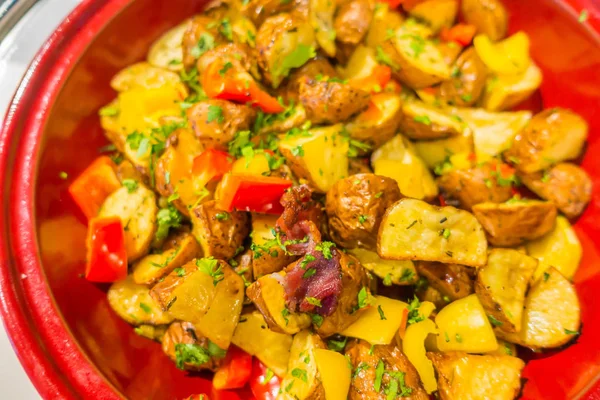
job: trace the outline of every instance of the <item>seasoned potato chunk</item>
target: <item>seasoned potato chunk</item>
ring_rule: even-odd
[[[430,28],[435,32],[440,31],[444,27],[448,28],[453,25],[457,15],[459,6],[459,0],[420,0],[414,5],[407,9],[410,16],[414,17],[419,20],[425,21]]]
[[[452,301],[465,297],[473,293],[473,288],[472,273],[469,268],[461,265],[453,264],[448,264],[436,262],[419,261],[415,263],[418,274],[426,279],[432,287],[438,290],[443,296],[447,296]]]
[[[183,70],[183,50],[182,45],[183,37],[191,21],[187,20],[186,21],[169,30],[153,43],[149,50],[147,59],[150,64],[157,67],[164,68],[175,71]]]
[[[517,332],[521,331],[523,309],[526,291],[530,280],[538,264],[537,260],[518,251],[510,249],[493,249],[489,252],[487,265],[478,269],[475,287],[476,293],[494,325],[507,332]]]
[[[313,124],[333,124],[345,121],[354,115],[366,109],[369,104],[370,94],[347,83],[336,81],[307,79],[299,84],[299,100],[306,111],[307,117]]]
[[[557,163],[577,158],[580,154],[588,135],[588,124],[582,117],[569,110],[556,108],[543,111],[535,116],[528,125],[516,138],[510,150],[505,153],[505,157],[509,160],[516,160],[516,168],[525,173],[541,171]]]
[[[436,207],[415,199],[401,199],[386,212],[380,227],[378,239],[378,254],[385,259],[414,260],[436,261],[450,263],[456,263],[472,266],[484,266],[487,258],[487,243],[483,229],[474,216],[467,212],[451,207]]]
[[[390,29],[394,31],[400,27],[404,20],[403,14],[397,10],[386,6],[374,7],[373,18],[366,36],[365,41],[366,46],[375,49],[377,46],[382,44],[386,39],[388,30]]]
[[[508,110],[530,97],[541,85],[543,77],[540,68],[532,62],[528,68],[522,73],[518,75],[505,75],[493,76],[488,79],[484,96],[482,100],[483,107],[490,111],[503,110]]]
[[[337,12],[334,22],[334,26],[336,35],[335,39],[341,42],[356,45],[360,43],[369,29],[373,15],[370,2],[367,0],[351,0],[341,5]]]
[[[240,250],[246,237],[249,232],[248,221],[248,217],[246,213],[238,211],[225,212],[217,208],[215,201],[210,201],[202,204],[192,210],[191,214],[193,229],[192,233],[199,242],[205,257],[213,256],[213,257],[227,260],[233,258]],[[227,218],[222,216],[227,214]]]
[[[150,295],[148,286],[136,284],[130,274],[125,280],[119,281],[111,285],[107,295],[109,304],[114,311],[124,320],[133,325],[157,325],[168,324],[173,321],[173,317],[167,312],[163,312],[160,306]]]
[[[327,192],[326,203],[326,212],[328,216],[330,233],[334,241],[339,245],[346,248],[362,247],[369,249],[376,249],[376,237],[383,215],[389,206],[399,200],[401,196],[397,183],[393,179],[372,174],[357,174],[339,181]]]
[[[383,280],[384,285],[411,285],[415,283],[418,278],[416,272],[414,263],[409,260],[387,260],[383,259],[374,251],[357,248],[355,249],[349,249],[348,252],[357,258],[360,262],[362,266]]]
[[[449,155],[466,155],[474,153],[473,135],[471,128],[467,129],[464,129],[461,135],[438,140],[422,141],[418,141],[413,143],[417,155],[421,158],[428,168],[433,169],[447,160]]]
[[[308,79],[315,80],[319,77],[326,80],[333,78],[337,78],[339,74],[326,57],[319,55],[300,67],[293,70],[290,74],[287,80],[287,84],[282,88],[288,100],[292,99],[297,102],[299,93],[300,84]]]
[[[532,285],[527,295],[524,312],[522,330],[518,333],[506,333],[497,329],[498,336],[507,341],[535,349],[544,348],[557,348],[569,342],[578,335],[581,322],[579,301],[574,286],[559,272],[551,266],[538,281]]]
[[[413,101],[405,103],[402,107],[402,111],[403,117],[399,127],[402,133],[412,139],[421,140],[442,139],[447,137],[460,135],[464,129],[462,124],[448,114],[446,114],[440,109],[422,102]]]
[[[550,201],[556,205],[559,210],[569,218],[576,218],[581,214],[591,199],[592,189],[592,183],[590,178],[586,172],[575,164],[567,163],[561,163],[546,171],[520,175],[523,182],[528,188],[544,199]]]
[[[481,203],[473,206],[473,213],[484,228],[487,233],[488,240],[492,245],[502,247],[509,247],[519,245],[524,243],[528,240],[536,239],[548,233],[554,226],[557,213],[556,208],[553,203],[534,200],[520,201],[497,204],[493,203]]]
[[[388,398],[391,388],[396,387],[394,398],[410,388],[410,396],[401,396],[413,400],[426,400],[430,398],[421,385],[418,373],[400,349],[392,345],[377,345],[372,347],[370,343],[362,340],[358,340],[348,344],[345,353],[349,359],[354,372],[348,398],[352,400],[383,400]],[[377,369],[383,369],[381,381],[377,378]]]
[[[336,44],[335,46],[336,32],[334,29],[334,14],[336,10],[336,2],[325,0],[308,0],[308,20],[312,26],[315,32],[315,38],[320,47],[328,56],[333,57],[336,55]]]
[[[451,353],[427,353],[433,363],[438,375],[438,381],[439,393],[442,400],[460,400],[464,399],[481,400],[492,398],[496,400],[513,400],[519,393],[521,386],[521,372],[525,364],[520,358],[503,355],[472,355],[459,352]]]
[[[225,41],[223,36],[218,32],[219,24],[215,24],[213,19],[205,15],[197,15],[192,18],[188,24],[183,36],[182,46],[183,52],[183,65],[186,70],[190,68],[194,65],[196,60],[206,49]],[[198,45],[202,42],[202,46]]]
[[[185,90],[178,74],[150,64],[145,62],[141,62],[129,66],[117,73],[111,80],[111,87],[118,92],[123,92],[138,89],[157,89],[166,86],[173,86],[181,88],[181,90]]]
[[[252,251],[252,266],[253,276],[257,279],[264,275],[280,271],[295,260],[295,257],[286,254],[276,242],[274,232],[275,225],[278,217],[279,216],[253,213],[252,216],[252,229],[251,233],[252,243],[251,247]]]
[[[155,193],[139,183],[138,186],[132,191],[125,187],[119,189],[107,197],[99,213],[99,217],[104,217],[115,216],[121,219],[124,229],[125,244],[128,262],[132,262],[146,254],[148,252],[156,230],[156,215],[158,211]]]
[[[192,323],[178,321],[171,324],[162,339],[162,348],[164,352],[177,366],[180,369],[195,371],[205,370],[216,371],[222,363],[225,352],[217,348],[206,338],[201,336]],[[194,355],[203,355],[199,357]]]
[[[462,14],[466,22],[476,26],[478,33],[487,35],[491,40],[496,41],[502,39],[506,36],[508,28],[508,15],[506,10],[500,0],[462,0]]]
[[[476,103],[481,96],[486,83],[487,73],[486,67],[477,54],[473,47],[470,47],[462,53],[457,60],[451,72],[451,79],[443,82],[440,86],[439,91],[440,98],[450,104],[455,105],[460,107],[471,106]]]
[[[295,335],[291,347],[288,367],[288,371],[281,383],[282,392],[277,399],[286,400],[325,400],[325,390],[321,382],[321,379],[315,358],[315,351],[318,349],[326,349],[325,344],[318,335],[310,333],[305,330]]]

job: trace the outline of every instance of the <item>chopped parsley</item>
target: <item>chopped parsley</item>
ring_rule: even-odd
[[[201,34],[196,46],[192,49],[190,53],[194,58],[198,58],[208,51],[213,49],[215,46],[215,42],[214,37],[209,33],[205,32]]]
[[[383,192],[379,192],[373,196],[377,199],[381,198],[383,196]]]
[[[366,287],[362,287],[357,296],[358,302],[358,309],[362,309],[367,307],[370,305],[371,301],[369,294],[367,291]]]
[[[589,12],[587,9],[583,9],[580,14],[578,18],[579,23],[584,23],[588,20],[589,16]]]
[[[225,221],[229,219],[230,218],[230,214],[228,212],[224,211],[223,211],[216,214],[215,217],[218,221]]]
[[[444,228],[446,229],[443,229],[440,236],[447,240],[450,237],[451,233],[450,229]]]
[[[380,63],[388,66],[394,70],[395,71],[399,70],[400,66],[392,60],[390,56],[386,53],[385,52],[381,46],[377,46],[376,51],[376,60]]]
[[[413,118],[414,121],[429,126],[432,124],[431,120],[428,116],[424,115],[418,115]]]
[[[181,277],[185,276],[185,269],[181,267],[178,267],[173,270],[176,274],[177,276]]]
[[[281,312],[281,314],[285,322],[286,326],[288,325],[289,321],[289,320],[288,316],[290,315],[290,311],[286,308],[284,308]]]
[[[233,64],[230,62],[226,62],[220,70],[218,71],[219,75],[224,76],[227,72],[227,71],[233,67]]]
[[[306,297],[305,300],[310,304],[318,307],[322,307],[321,301],[313,297]]]
[[[415,275],[414,271],[412,269],[408,268],[407,268],[403,270],[401,276],[399,277],[399,281],[402,282],[408,282],[413,280]]]
[[[316,56],[316,52],[314,47],[303,44],[299,44],[292,52],[286,55],[279,65],[276,65],[273,71],[273,75],[277,77],[286,77],[289,73],[291,69],[300,67],[308,61]]]
[[[219,26],[218,30],[227,40],[232,41],[233,41],[233,30],[229,18],[224,18],[219,22]]]
[[[269,368],[267,368],[265,372],[265,374],[260,383],[261,385],[265,385],[271,381],[271,380],[274,376],[274,372]]]
[[[327,241],[325,241],[315,246],[315,249],[323,254],[324,258],[328,260],[332,259],[333,255],[331,249],[335,247],[335,243]]]
[[[308,383],[308,379],[306,370],[299,368],[295,368],[291,371],[291,375],[296,378],[300,379],[306,383]]]
[[[414,220],[413,222],[406,227],[406,229],[409,229],[413,227],[417,222],[417,220]]]
[[[220,264],[218,260],[211,256],[196,260],[196,265],[199,270],[213,278],[213,285],[215,286],[224,279],[224,273]]]
[[[353,370],[352,378],[356,378],[360,373],[361,371],[366,370],[369,368],[369,365],[364,362],[360,362],[354,371]]]
[[[393,284],[392,277],[390,273],[388,273],[383,279],[383,285],[388,286],[392,286]]]
[[[541,178],[541,182],[546,183],[550,181],[551,176],[549,172],[550,171],[544,171],[543,176]]]
[[[493,316],[488,314],[488,318],[491,324],[496,327],[499,327],[503,325],[503,323],[504,322],[500,321]]]
[[[152,311],[151,307],[146,304],[142,302],[140,302],[139,305],[142,310],[146,313],[148,314],[152,313]]]
[[[165,239],[168,235],[170,228],[176,228],[180,227],[183,220],[183,216],[175,207],[169,204],[167,208],[160,209],[157,214],[157,219],[158,227],[155,236],[156,240],[160,241]]]
[[[461,335],[457,333],[456,335],[455,333],[455,338],[457,343],[462,343],[463,340]]]
[[[512,349],[509,344],[505,342],[504,345],[504,350],[505,354],[510,355],[508,356],[513,356],[513,352]]]
[[[316,260],[316,259],[313,255],[309,254],[306,254],[303,258],[300,264],[300,265],[302,269],[306,269],[307,264],[311,262]]]
[[[122,182],[122,183],[125,188],[127,188],[128,193],[132,193],[136,191],[138,187],[138,183],[135,180],[131,179],[124,179]]]
[[[105,106],[99,110],[99,115],[108,117],[117,116],[119,113],[119,109],[115,106]]]
[[[316,268],[310,268],[303,274],[303,278],[306,279],[311,277],[315,275],[316,273]]]
[[[327,344],[329,349],[335,351],[340,352],[344,351],[348,338],[344,336],[342,340],[336,340],[332,339],[328,340]]]
[[[565,328],[564,330],[565,334],[572,335],[579,335],[579,332],[577,331],[573,331]]]
[[[381,306],[382,305],[378,305],[377,309],[380,317],[380,320],[387,320],[387,318],[386,318],[383,310]]]
[[[548,272],[544,272],[543,277],[544,275],[544,282],[547,282],[550,277],[550,274]]]
[[[208,106],[207,119],[207,123],[212,123],[210,122],[216,121],[221,124],[224,120],[223,110],[220,106],[210,105]]]
[[[383,376],[385,371],[385,365],[383,361],[381,360],[380,359],[376,367],[376,371],[374,383],[374,388],[376,392],[379,392],[381,389]]]
[[[358,220],[360,224],[364,224],[368,219],[368,216],[366,215],[360,215],[358,218]]]
[[[199,345],[195,344],[187,343],[177,343],[175,345],[176,367],[182,370],[184,369],[184,364],[190,364],[196,366],[200,366],[210,361],[210,356],[207,350]]]
[[[317,314],[310,314],[312,322],[315,326],[319,327],[322,325],[323,321],[323,317]]]
[[[211,341],[209,341],[208,344],[207,349],[209,354],[214,357],[219,358],[224,358],[226,354],[226,350],[222,349],[221,348]]]
[[[305,154],[302,145],[299,145],[291,149],[291,154],[296,157],[303,157]]]
[[[425,320],[425,317],[419,312],[419,308],[421,304],[419,300],[415,295],[413,299],[413,300],[409,303],[407,320],[407,324],[409,325]]]

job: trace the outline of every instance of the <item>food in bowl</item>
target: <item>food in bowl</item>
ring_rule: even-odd
[[[529,55],[529,38],[522,31],[506,37],[506,13],[496,1],[463,1],[461,22],[457,23],[458,1],[434,0],[389,4],[355,0],[340,5],[318,1],[267,4],[218,2],[166,33],[150,49],[147,60],[120,71],[110,83],[118,96],[99,113],[111,146],[70,185],[71,195],[89,220],[87,280],[112,283],[107,296],[112,309],[141,335],[161,342],[164,351],[182,371],[213,371],[216,389],[237,389],[249,385],[256,398],[267,398],[260,384],[276,387],[281,398],[317,399],[427,397],[437,392],[441,398],[515,398],[520,391],[523,347],[541,351],[562,347],[577,337],[581,326],[578,297],[570,280],[578,267],[581,248],[568,220],[583,213],[591,194],[591,179],[573,162],[581,155],[588,133],[587,123],[571,110],[511,111],[538,89],[543,76]],[[257,369],[265,372],[257,383],[251,378]]]

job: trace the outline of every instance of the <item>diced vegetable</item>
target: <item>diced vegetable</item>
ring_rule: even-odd
[[[149,290],[148,286],[136,284],[130,275],[127,278],[114,283],[109,289],[107,296],[109,304],[114,311],[124,320],[133,325],[140,325],[144,324],[151,325],[162,325],[172,323],[173,317],[167,312],[162,311],[159,305],[149,294]]]
[[[181,110],[176,104],[185,98],[180,89],[176,86],[162,86],[157,88],[147,89],[134,89],[119,93],[118,99],[120,111],[118,117],[119,126],[123,132],[129,133],[137,131],[142,132],[146,131],[150,128],[157,128],[159,125],[158,121],[161,116],[180,116]],[[138,152],[132,150],[135,155]]]
[[[166,87],[168,89],[176,88],[185,98],[187,91],[184,87],[178,74],[163,68],[154,66],[145,62],[140,62],[129,66],[118,72],[113,78],[110,83],[111,87],[118,92],[126,92],[134,90],[159,89]],[[167,105],[169,109],[174,105]]]
[[[418,279],[414,264],[411,260],[386,260],[381,258],[376,252],[364,249],[356,248],[347,251],[358,259],[362,266],[383,280],[385,285],[413,285]]]
[[[285,400],[293,400],[291,399],[305,400],[325,398],[325,392],[315,358],[316,349],[326,349],[325,345],[319,336],[304,330],[295,335],[292,344],[290,355],[290,359],[287,373],[281,383],[283,390],[278,399]]]
[[[232,168],[233,160],[230,154],[225,152],[213,149],[207,149],[194,159],[192,169],[192,174],[200,187],[204,187],[209,181],[218,180]]]
[[[326,400],[347,400],[351,379],[351,369],[346,358],[341,354],[332,350],[320,349],[314,349],[314,355],[315,361],[325,393]]]
[[[257,359],[255,359],[253,363],[252,374],[250,380],[250,389],[257,400],[276,400],[278,394],[280,389],[281,379],[278,375],[273,373],[274,372]]]
[[[267,176],[270,174],[271,170],[269,166],[269,154],[265,152],[255,152],[249,156],[243,156],[236,160],[233,164],[231,170],[232,174],[240,175],[245,174],[261,176]]]
[[[227,354],[221,365],[214,375],[212,381],[214,388],[218,390],[227,389],[238,389],[244,387],[251,377],[252,367],[252,356],[235,346],[230,346],[227,351]]]
[[[276,240],[275,230],[276,222],[278,217],[274,215],[258,214],[252,214],[252,229],[251,233],[252,243],[251,247],[252,251],[252,272],[255,279],[257,279],[264,275],[280,271],[285,267],[292,263],[296,258],[287,254],[279,245]]]
[[[459,0],[424,0],[426,1],[421,1],[408,9],[409,15],[416,18],[416,19],[425,21],[431,28],[434,32],[438,32],[443,28],[447,28],[453,25],[458,12]]]
[[[333,19],[336,8],[336,2],[327,0],[310,0],[308,5],[309,9],[308,18],[315,32],[315,37],[317,42],[326,54],[331,57],[334,57],[336,53],[336,45],[335,40],[336,36],[336,32],[333,25]]]
[[[400,129],[402,133],[411,139],[418,140],[424,140],[441,139],[453,136],[457,136],[461,135],[464,129],[463,124],[455,119],[449,114],[437,107],[431,106],[425,103],[416,101],[405,102],[402,108],[403,117],[400,124]]]
[[[468,24],[458,24],[450,28],[443,28],[440,35],[441,39],[447,42],[455,42],[463,46],[469,46],[471,43],[475,35],[477,30],[476,26]]]
[[[484,108],[491,111],[508,110],[530,97],[540,86],[542,82],[542,71],[532,61],[528,67],[522,74],[516,75],[502,75],[489,77],[487,83],[482,102]]]
[[[365,39],[365,44],[372,49],[376,49],[377,46],[382,44],[386,39],[388,30],[394,31],[402,25],[404,18],[400,12],[394,9],[400,4],[401,0],[390,0],[383,2],[379,2],[377,7],[375,8],[371,25]]]
[[[270,214],[279,214],[283,211],[279,202],[285,190],[292,186],[292,181],[275,177],[271,177],[247,175],[228,174],[223,177],[220,187],[220,196],[217,203],[219,208],[226,211],[239,210]]]
[[[182,44],[183,36],[188,26],[188,21],[185,22],[169,30],[153,43],[149,50],[147,59],[151,65],[176,71],[183,69],[183,51]]]
[[[381,296],[375,296],[375,303],[364,312],[357,321],[341,332],[342,335],[366,340],[372,344],[390,344],[395,336],[403,320],[404,310],[409,306],[405,302]]]
[[[90,220],[88,225],[87,248],[87,259],[85,275],[87,280],[95,282],[113,282],[123,279],[127,276],[127,255],[125,243],[123,227],[121,221],[118,217],[108,217],[106,218],[94,218]]]
[[[437,166],[442,164],[447,160],[449,155],[451,159],[453,155],[461,155],[470,154],[474,152],[472,129],[464,129],[461,135],[452,137],[445,139],[426,141],[418,141],[413,143],[416,154],[422,159],[428,168],[433,169]]]
[[[479,56],[491,71],[500,75],[516,75],[524,73],[532,62],[529,53],[529,37],[523,32],[518,32],[510,37],[494,44],[487,35],[477,35],[474,40],[474,46]]]
[[[434,322],[429,319],[415,323],[407,327],[402,341],[403,351],[406,356],[418,372],[424,387],[428,394],[438,390],[432,363],[426,356],[425,341],[428,335],[438,333]]]
[[[508,28],[508,14],[504,6],[500,0],[463,0],[461,3],[461,12],[466,22],[477,27],[477,32],[489,36],[492,41],[503,39],[506,35]]]

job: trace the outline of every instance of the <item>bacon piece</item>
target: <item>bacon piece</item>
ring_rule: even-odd
[[[301,185],[290,188],[282,197],[281,204],[284,208],[284,211],[277,221],[276,228],[280,233],[283,241],[290,240],[300,240],[304,239],[306,232],[298,223],[302,221],[312,221],[316,226],[318,231],[323,213],[320,205],[311,199],[312,191],[307,185]]]

